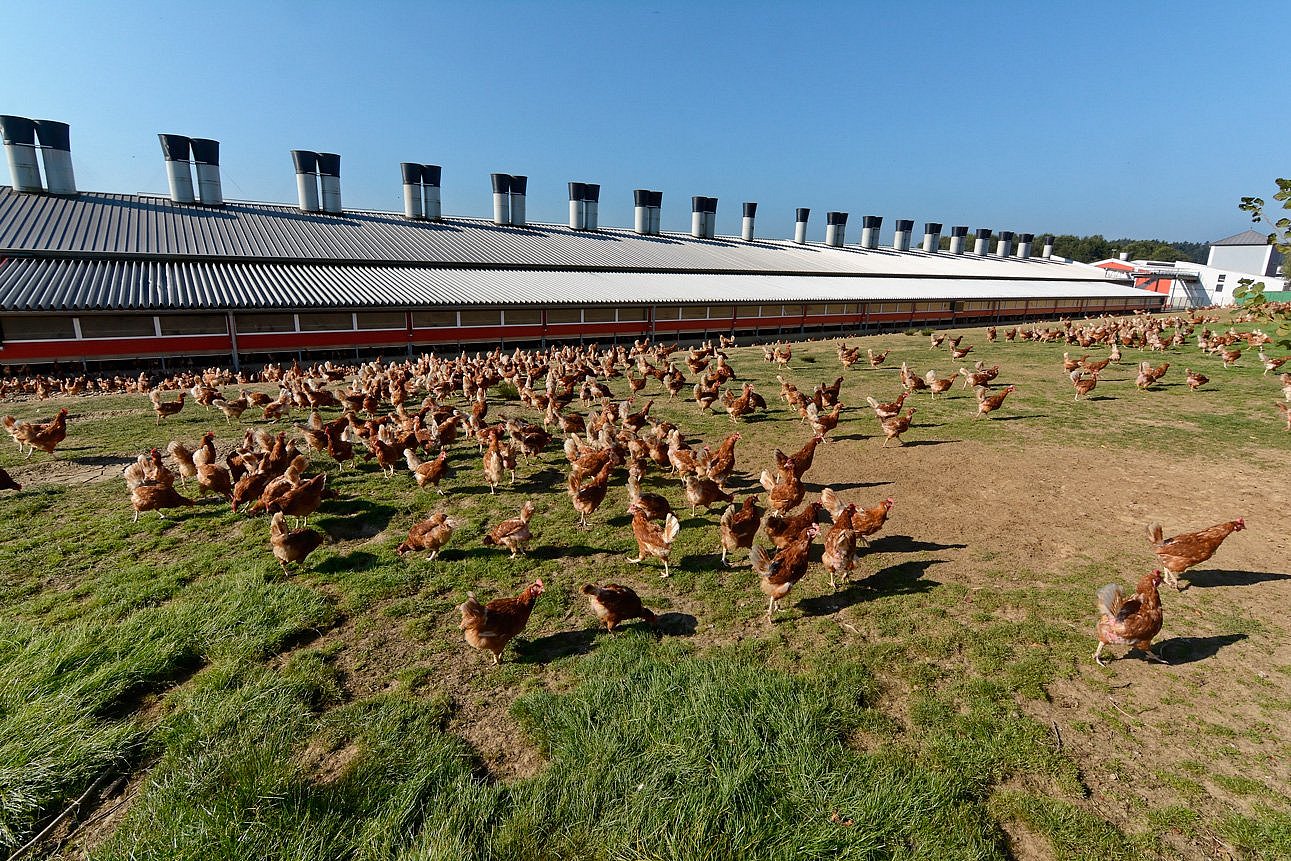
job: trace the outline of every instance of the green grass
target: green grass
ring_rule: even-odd
[[[1057,858],[1168,856],[1152,833],[1215,833],[1258,856],[1284,846],[1286,805],[1235,778],[1245,763],[1179,763],[1155,764],[1213,781],[1240,802],[1239,812],[1188,806],[1196,794],[1189,778],[1155,781],[1174,800],[1130,823],[1106,821],[1087,802],[1086,769],[1033,714],[1057,683],[1085,683],[1075,668],[1089,662],[1092,588],[1119,576],[1120,560],[1098,549],[1059,565],[1002,552],[996,535],[963,538],[985,587],[938,574],[944,551],[923,548],[866,555],[867,582],[830,596],[814,570],[772,625],[748,567],[721,568],[713,514],[684,512],[669,581],[656,561],[635,567],[621,478],[584,530],[563,494],[564,460],[556,449],[520,469],[516,486],[487,493],[473,441],[457,444],[444,498],[416,490],[405,471],[388,480],[369,465],[339,473],[326,457],[315,460],[341,495],[310,522],[332,538],[299,573],[285,578],[268,552],[267,524],[210,500],[164,520],[148,513],[132,524],[118,470],[140,451],[215,429],[223,450],[242,430],[193,405],[158,428],[143,396],[105,396],[72,401],[71,436],[58,458],[75,479],[6,495],[8,516],[0,525],[0,849],[19,845],[101,776],[133,775],[138,791],[107,840],[89,847],[90,858],[835,858],[1006,858],[1013,823],[1044,837]],[[1248,446],[1257,465],[1286,444],[1259,373],[1181,351],[1160,391],[1138,392],[1132,381],[1136,352],[1095,391],[1109,399],[1073,404],[1055,344],[987,344],[978,330],[967,338],[1019,388],[996,421],[974,421],[972,393],[920,400],[910,440],[953,440],[988,447],[1006,461],[1036,446],[1200,454],[1219,436]],[[710,444],[739,429],[738,471],[757,474],[775,446],[796,448],[808,433],[776,398],[775,370],[756,349],[732,351],[732,364],[773,402],[769,419],[733,426],[724,415],[698,416],[692,402],[657,400],[653,411]],[[853,370],[844,381],[844,427],[859,476],[816,476],[817,482],[852,481],[890,463],[863,397],[893,398],[902,358],[921,372],[959,367],[920,339],[898,334],[861,339],[862,346],[894,350],[884,370]],[[498,669],[462,644],[455,608],[472,589],[485,599],[516,592],[537,575],[549,585],[527,630]],[[665,619],[665,637],[596,634],[577,585],[590,580],[630,582]],[[393,549],[411,524],[439,506],[464,521],[438,561],[398,559]],[[480,543],[483,533],[529,498],[538,502],[533,552],[517,561]],[[805,389],[838,376],[833,342],[798,344],[786,376]],[[495,772],[488,747],[463,722],[506,747],[540,752],[535,771]],[[1115,725],[1127,740],[1142,730],[1109,709],[1079,716],[1067,733]],[[1254,638],[1270,634],[1259,621],[1228,607],[1210,617]],[[539,416],[499,397],[494,389],[489,418]],[[1195,394],[1181,384],[1184,363],[1216,381]],[[682,505],[676,482],[652,473],[643,484]],[[17,403],[19,417],[51,416],[57,404]],[[0,464],[14,472],[28,467],[4,444]],[[897,505],[935,505],[940,488]],[[1207,739],[1238,730],[1208,722]],[[1203,693],[1181,689],[1181,711]],[[847,491],[874,502],[883,489]]]

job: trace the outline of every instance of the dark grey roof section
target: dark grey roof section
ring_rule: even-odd
[[[220,210],[174,204],[169,198],[84,192],[74,198],[22,193],[0,185],[0,254],[107,258],[339,264],[418,265],[436,267],[569,269],[573,270],[839,274],[982,278],[1051,279],[1055,277],[1101,280],[1104,272],[1092,267],[1039,259],[950,257],[884,249],[834,248],[819,244],[798,245],[786,240],[742,241],[736,238],[695,239],[686,234],[640,235],[624,229],[580,231],[557,225],[498,226],[485,219],[447,218],[440,222],[413,221],[391,212],[351,211],[341,214],[302,211],[294,205],[228,202]]]
[[[0,263],[0,311],[38,313],[61,312],[302,309],[323,308],[423,308],[449,305],[622,304],[627,300],[642,304],[798,302],[1093,297],[1143,297],[1145,292],[1111,280],[1067,279],[1059,269],[1049,280],[1024,281],[1005,277],[981,280],[898,276],[855,277],[842,275],[786,276],[747,274],[655,273],[439,268],[413,266],[327,265],[188,261],[11,258]]]
[[[1264,246],[1269,244],[1267,235],[1258,232],[1254,230],[1247,230],[1238,234],[1210,243],[1213,246]]]

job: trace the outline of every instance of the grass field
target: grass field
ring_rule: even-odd
[[[193,404],[158,428],[144,395],[3,404],[0,412],[41,419],[68,405],[70,436],[57,454],[22,459],[6,440],[0,462],[26,488],[6,498],[0,549],[0,851],[13,851],[83,798],[31,853],[93,858],[708,859],[1055,859],[1291,858],[1291,576],[1288,572],[1287,435],[1272,405],[1282,392],[1250,354],[1230,370],[1191,346],[1169,352],[1165,385],[1146,393],[1134,387],[1138,350],[1110,368],[1090,400],[1074,403],[1057,344],[987,343],[981,330],[966,330],[965,343],[1019,389],[991,419],[975,420],[972,392],[910,399],[918,410],[904,447],[886,448],[864,397],[894,398],[900,361],[946,374],[961,366],[920,337],[894,333],[848,342],[893,351],[883,369],[853,368],[843,382],[844,419],[806,477],[810,499],[825,485],[864,505],[891,495],[896,507],[850,583],[835,593],[817,564],[771,623],[743,552],[721,567],[717,510],[684,517],[668,581],[656,560],[636,566],[622,471],[585,530],[564,493],[565,461],[557,447],[520,469],[516,485],[489,495],[473,440],[455,445],[446,498],[418,490],[406,470],[386,479],[373,465],[339,472],[326,456],[314,459],[341,495],[310,521],[331,540],[289,577],[269,553],[267,520],[233,513],[213,499],[163,519],[150,512],[133,524],[120,467],[148,448],[215,430],[222,455],[245,430]],[[1156,565],[1143,525],[1160,520],[1169,535],[1244,515],[1248,526],[1191,574],[1192,589],[1164,594],[1163,667],[1132,657],[1094,666],[1094,590],[1108,581],[1130,584]],[[733,349],[730,363],[772,403],[769,415],[738,426],[657,390],[654,411],[709,444],[738,429],[736,495],[752,493],[774,447],[796,450],[810,434],[777,397],[776,371],[756,348]],[[501,667],[463,643],[456,608],[471,589],[483,600],[515,594],[536,576],[549,588]],[[628,583],[663,617],[660,637],[634,622],[612,637],[600,630],[577,587],[588,581]],[[411,524],[439,507],[464,521],[437,561],[401,559],[393,552]],[[479,539],[529,497],[537,503],[531,554],[514,560]],[[833,341],[798,344],[786,376],[806,390],[841,375]],[[644,483],[688,513],[678,481],[653,472]],[[1196,393],[1182,383],[1185,365],[1213,380]],[[494,399],[489,418],[537,413]]]

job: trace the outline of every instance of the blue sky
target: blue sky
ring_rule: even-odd
[[[226,197],[294,202],[290,148],[340,152],[346,206],[399,209],[399,161],[442,164],[445,214],[488,216],[491,171],[529,175],[529,219],[565,221],[569,179],[602,183],[601,224],[630,225],[633,187],[664,190],[663,229],[688,230],[691,194],[719,197],[718,232],[738,232],[741,201],[758,200],[761,235],[788,236],[795,206],[812,207],[811,239],[822,239],[826,210],[849,211],[848,242],[856,242],[862,214],[907,218],[998,229],[1205,241],[1247,228],[1236,201],[1248,193],[1271,197],[1274,177],[1287,174],[1291,119],[1276,94],[1285,91],[1284,3],[732,3],[658,2],[83,3],[44,1],[4,4],[0,112],[70,122],[78,186],[96,191],[165,191],[157,131],[219,139]]]

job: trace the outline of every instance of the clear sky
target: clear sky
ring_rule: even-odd
[[[812,207],[810,239],[821,240],[826,210],[848,211],[848,242],[856,242],[862,214],[914,219],[999,229],[1204,241],[1236,233],[1249,225],[1235,205],[1242,195],[1272,196],[1273,178],[1291,173],[1291,114],[1286,109],[1285,3],[1114,2],[740,3],[678,2],[82,2],[9,0],[0,14],[0,112],[70,122],[77,184],[86,191],[165,192],[165,174],[156,132],[220,139],[225,196],[294,203],[290,148],[339,152],[346,207],[400,209],[399,161],[442,164],[444,213],[487,217],[491,212],[489,172],[529,175],[528,212],[532,221],[566,221],[568,180],[602,183],[601,224],[630,226],[633,187],[663,190],[663,229],[688,230],[691,194],[719,197],[718,233],[738,233],[741,201],[759,201],[759,234],[788,236],[795,206]]]

